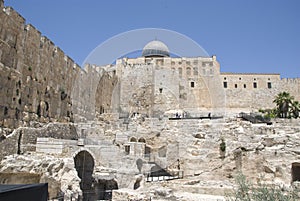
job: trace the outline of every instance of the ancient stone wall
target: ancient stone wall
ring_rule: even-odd
[[[116,73],[119,79],[120,91],[119,95],[122,102],[119,102],[120,108],[119,112],[125,112],[132,113],[137,112],[157,117],[164,114],[165,111],[179,109],[183,109],[191,113],[198,113],[200,109],[215,108],[223,108],[225,94],[221,87],[220,66],[215,56],[211,57],[183,58],[143,58],[129,59],[125,58],[117,60]]]
[[[294,99],[300,101],[300,78],[290,79],[280,79],[280,74],[257,74],[227,73],[221,73],[223,89],[226,93],[226,97],[225,101],[227,109],[237,109],[253,111],[261,109],[273,108],[275,105],[273,101],[276,95],[281,92],[286,91],[296,98]]]
[[[0,95],[1,99],[0,112],[0,126],[6,127],[15,128],[30,120],[47,121],[54,119],[64,121],[70,121],[72,117],[70,93],[71,94],[72,87],[80,68],[74,61],[67,56],[47,38],[41,35],[41,33],[30,24],[26,25],[24,18],[11,8],[2,8],[0,12],[1,29],[0,34],[0,72],[1,82]]]
[[[296,100],[300,101],[300,78],[283,78],[280,83],[283,90],[286,91],[290,92],[291,95],[294,96],[295,100]]]
[[[117,78],[114,72],[111,74],[108,73],[110,72],[105,72],[101,77],[98,83],[98,84],[96,92],[96,107],[95,109],[97,114],[109,113],[112,112],[112,104],[113,92],[117,84],[118,79]]]
[[[0,140],[0,160],[5,156],[16,154],[21,154],[28,151],[36,151],[36,143],[38,137],[46,137],[60,139],[68,139],[77,140],[78,138],[77,132],[75,127],[71,124],[57,123],[51,123],[47,125],[39,128],[18,128],[12,133],[4,139]]]
[[[25,24],[25,19],[10,7],[3,8],[0,12],[0,79],[1,81],[0,94],[1,101],[0,106],[0,127],[15,128],[24,125],[28,125],[31,120],[43,122],[58,121],[68,122],[73,120],[73,111],[87,117],[90,113],[95,114],[95,108],[101,112],[111,110],[111,96],[116,80],[111,73],[105,73],[93,66],[83,70],[80,67],[49,39],[41,34],[36,28],[29,24]],[[87,103],[91,103],[92,108],[86,108]],[[93,80],[96,75],[97,79]],[[79,109],[74,107],[81,107]]]

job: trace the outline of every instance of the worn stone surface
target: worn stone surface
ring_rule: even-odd
[[[0,159],[7,155],[14,154],[19,154],[24,153],[27,151],[36,151],[36,145],[38,137],[54,138],[59,139],[70,139],[77,140],[78,138],[76,129],[73,124],[60,123],[56,123],[42,124],[38,123],[34,125],[38,128],[30,127],[21,127],[17,129],[10,133],[6,134],[0,142]]]
[[[214,195],[207,200],[221,199],[215,196],[223,196],[234,188],[234,178],[240,171],[244,174],[254,183],[261,182],[289,187],[295,175],[300,173],[292,171],[292,166],[300,161],[299,151],[300,137],[299,120],[275,120],[272,125],[260,124],[253,124],[245,122],[238,118],[211,120],[187,120],[149,119],[131,119],[128,125],[122,123],[122,118],[119,123],[99,122],[93,126],[88,124],[76,125],[76,128],[84,128],[85,138],[82,145],[75,140],[48,138],[51,143],[46,146],[56,147],[59,152],[53,152],[51,156],[58,159],[63,158],[71,160],[84,151],[91,154],[94,166],[93,175],[96,181],[117,183],[119,189],[124,189],[117,192],[114,199],[119,200],[118,196],[134,197],[137,199],[146,200],[150,197],[155,200],[168,200],[173,199],[198,200],[204,194]],[[13,174],[21,168],[23,173],[28,172],[23,166],[22,157],[34,164],[40,161],[35,157],[48,156],[47,149],[39,149],[37,154],[34,149],[22,149],[21,155],[14,155],[6,157],[2,160],[1,165],[7,167],[3,173]],[[179,167],[183,174],[183,179],[160,182],[146,182],[146,176],[158,166],[172,173],[176,173]],[[224,154],[220,152],[221,138],[226,142],[226,150]],[[43,133],[45,129],[31,128],[26,132]],[[36,175],[40,174],[39,169],[31,169],[28,173]],[[33,144],[29,147],[38,148],[41,144]],[[10,137],[2,141],[9,143]],[[27,143],[20,146],[28,147]],[[140,158],[143,163],[137,163]]]
[[[69,201],[73,196],[73,200],[83,193],[82,192],[79,186],[79,182],[80,180],[77,175],[77,172],[74,167],[74,162],[72,158],[60,158],[45,154],[37,154],[39,153],[32,154],[28,153],[23,155],[11,155],[2,160],[0,167],[1,179],[4,179],[1,183],[9,184],[20,183],[30,183],[33,181],[39,183],[48,183],[49,187],[48,191],[49,193],[49,198],[52,199],[64,194],[65,198]],[[5,176],[9,179],[4,180]],[[10,174],[10,177],[6,176],[6,175]]]

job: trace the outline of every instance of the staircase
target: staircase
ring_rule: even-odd
[[[147,182],[160,181],[164,181],[183,178],[183,170],[171,170],[167,167],[165,168],[161,167],[158,163],[159,163],[157,159],[156,162],[152,161],[153,162],[149,161],[148,164],[152,164],[153,165],[150,170],[150,171],[145,174],[146,183]],[[170,168],[173,164],[169,166]],[[177,162],[176,160],[175,164]]]
[[[249,114],[242,112],[239,114],[241,118],[252,123],[267,123],[265,124],[270,125],[273,123],[271,122],[262,116],[261,115],[257,115],[252,113]]]

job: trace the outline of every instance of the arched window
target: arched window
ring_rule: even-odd
[[[130,142],[137,142],[137,139],[135,137],[131,137],[130,140]]]
[[[146,143],[146,141],[142,136],[138,141],[138,142],[145,143]]]

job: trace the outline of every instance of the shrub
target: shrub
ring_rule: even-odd
[[[299,200],[300,197],[298,195],[299,191],[295,187],[290,190],[286,190],[278,186],[272,185],[274,186],[269,186],[260,183],[255,187],[249,182],[243,174],[239,174],[236,178],[236,181],[237,187],[232,194],[228,195],[226,195],[226,200],[229,201],[294,201]]]
[[[226,150],[226,144],[224,139],[222,137],[220,145],[220,150],[223,152],[227,151]]]

